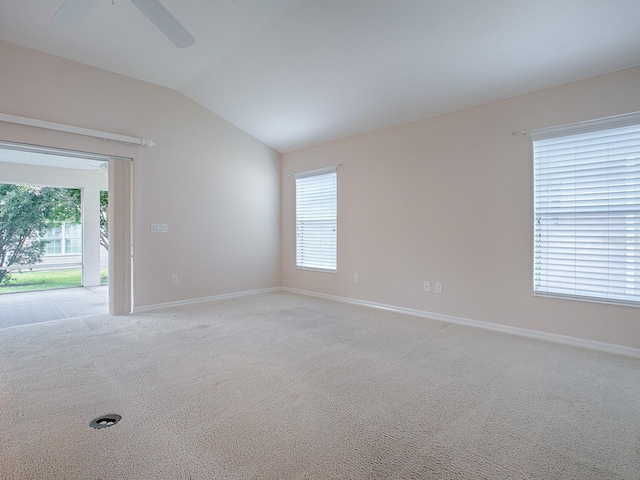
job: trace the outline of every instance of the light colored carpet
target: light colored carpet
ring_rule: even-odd
[[[124,317],[97,316],[0,329],[0,479],[76,479],[351,478],[495,479],[640,479],[640,361],[627,358],[285,293],[273,293]],[[88,426],[94,417],[114,412],[124,417],[117,425],[99,431]]]

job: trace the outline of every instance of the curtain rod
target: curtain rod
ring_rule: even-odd
[[[98,138],[106,141],[110,141],[127,144],[152,147],[156,144],[153,140],[101,131],[80,127],[58,123],[1,113],[0,114],[0,122],[16,124],[56,131]]]
[[[334,164],[336,165],[331,165],[329,166],[311,170],[305,171],[295,172],[287,174],[288,177],[300,175],[312,175],[318,173],[318,174],[322,172],[328,172],[332,170],[336,170],[342,166],[342,164]]]
[[[517,136],[519,135],[524,136],[541,132],[560,130],[567,128],[574,127],[587,126],[594,123],[607,122],[611,121],[622,120],[627,117],[632,120],[640,114],[640,112],[633,112],[617,115],[591,120],[584,121],[556,126],[537,129],[518,131],[513,132],[512,135]]]

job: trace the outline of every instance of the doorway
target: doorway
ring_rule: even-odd
[[[110,311],[115,314],[128,313],[131,309],[131,268],[130,241],[123,241],[124,245],[109,245],[109,232],[115,230],[123,239],[130,234],[130,190],[131,160],[114,160],[105,156],[20,144],[10,144],[0,141],[0,184],[37,185],[41,188],[65,189],[74,188],[80,197],[80,222],[57,220],[57,225],[38,233],[46,242],[42,256],[35,269],[31,264],[30,271],[45,270],[57,261],[57,270],[67,267],[81,267],[82,273],[76,272],[80,285],[75,289],[53,291],[28,304],[51,303],[58,297],[65,304],[49,310],[57,310],[61,318],[82,315],[82,311],[76,307],[86,302],[87,298],[73,297],[72,293],[84,290],[95,293],[103,312]],[[112,196],[118,199],[125,225],[124,236],[120,227],[109,225],[109,202]],[[3,306],[12,311],[14,318],[25,305],[14,295],[9,303],[0,293],[0,310]],[[114,286],[107,286],[108,280],[116,272],[121,284],[115,296],[124,290],[127,294],[122,298],[110,298]],[[114,265],[110,258],[109,249],[120,247],[120,257],[125,257],[125,267]],[[124,182],[124,193],[114,195],[110,190],[109,182],[118,190]],[[98,302],[90,302],[87,314],[99,313],[95,307]],[[109,164],[116,162],[117,181],[110,172]],[[23,323],[33,323],[27,319],[22,314]],[[11,271],[19,271],[21,266],[15,267]],[[44,319],[54,319],[48,313]],[[5,319],[11,315],[2,315]]]

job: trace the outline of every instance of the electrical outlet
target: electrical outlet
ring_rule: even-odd
[[[430,292],[431,290],[431,286],[430,281],[424,281],[424,285],[423,286],[424,292]]]
[[[435,285],[435,293],[438,294],[442,294],[443,292],[443,284],[439,282],[436,282]]]
[[[178,275],[175,274],[171,276],[171,281],[172,285],[177,285],[178,283]]]
[[[354,275],[353,279],[354,283],[359,283],[359,275],[358,273],[354,273]]]

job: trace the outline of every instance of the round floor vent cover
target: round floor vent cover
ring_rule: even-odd
[[[93,420],[90,424],[91,427],[95,429],[100,429],[109,427],[114,425],[120,421],[122,417],[116,414],[109,414],[97,418]]]

